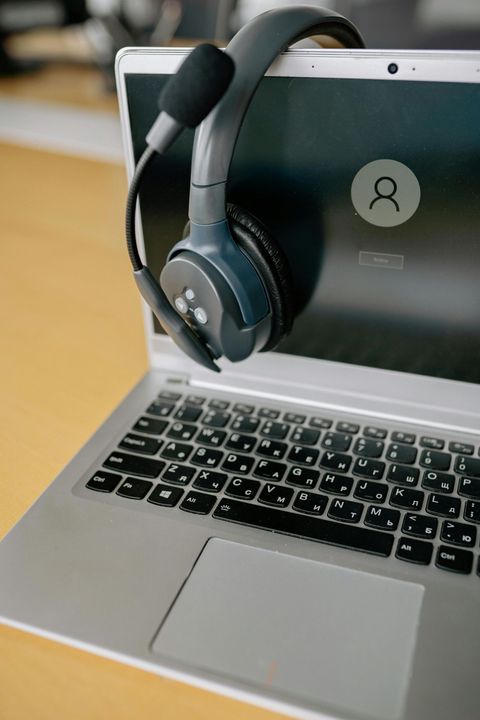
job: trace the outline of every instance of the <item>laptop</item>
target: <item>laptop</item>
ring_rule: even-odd
[[[297,288],[297,316],[292,333],[274,352],[261,353],[240,364],[224,363],[218,376],[190,362],[163,333],[146,307],[144,317],[151,369],[0,544],[0,616],[3,623],[298,718],[393,720],[470,720],[478,716],[480,645],[479,607],[480,439],[480,297],[478,288],[480,199],[480,53],[295,50],[280,56],[259,86],[239,136],[229,180],[229,198],[262,219],[286,251]],[[182,236],[186,219],[192,133],[187,132],[155,166],[141,198],[141,249],[154,273],[159,273],[171,245]],[[181,49],[126,49],[117,58],[117,77],[127,165],[130,176],[156,112],[157,94],[188,52]]]

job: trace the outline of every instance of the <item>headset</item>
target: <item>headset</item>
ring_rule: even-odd
[[[330,36],[348,48],[365,48],[362,37],[353,24],[335,12],[311,6],[294,6],[271,10],[256,17],[236,34],[223,52],[210,45],[201,45],[193,50],[164,88],[159,99],[160,113],[146,137],[147,146],[136,167],[129,189],[126,213],[127,246],[138,289],[167,333],[188,356],[208,369],[219,372],[220,368],[215,361],[222,356],[233,362],[241,361],[257,351],[271,350],[288,334],[293,324],[295,303],[290,269],[285,255],[261,221],[241,208],[226,203],[226,188],[229,169],[242,121],[258,85],[275,58],[291,44],[312,35],[321,34]],[[172,247],[158,281],[142,262],[136,244],[135,219],[138,196],[146,168],[155,156],[165,153],[184,128],[197,126],[193,147],[187,235]]]

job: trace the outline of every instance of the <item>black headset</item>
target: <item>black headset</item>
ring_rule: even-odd
[[[331,11],[311,6],[295,6],[272,10],[257,17],[238,32],[223,52],[210,45],[202,45],[193,50],[164,88],[159,99],[160,113],[146,138],[147,146],[137,165],[130,185],[126,213],[127,244],[137,286],[165,330],[187,355],[209,369],[219,372],[215,359],[223,356],[234,362],[245,359],[254,352],[273,349],[290,331],[295,316],[291,272],[285,255],[261,221],[246,211],[226,202],[226,186],[229,169],[241,124],[260,80],[275,58],[291,44],[311,35],[329,35],[348,48],[364,48],[364,42],[357,29],[345,18]],[[138,195],[145,169],[155,155],[164,153],[184,128],[197,126],[192,159],[188,235],[171,249],[158,281],[141,261],[135,239],[135,212]]]

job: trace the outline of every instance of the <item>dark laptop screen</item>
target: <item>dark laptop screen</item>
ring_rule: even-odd
[[[238,140],[228,182],[228,200],[250,211],[266,225],[289,259],[294,281],[297,318],[291,335],[278,347],[278,352],[475,382],[480,382],[480,84],[338,79],[267,78],[262,81],[249,109]],[[141,199],[147,259],[152,271],[158,276],[173,243],[181,238],[187,218],[190,163],[193,131],[186,131],[165,158],[156,159]],[[157,113],[157,97],[167,77],[135,74],[125,77],[136,158],[142,152],[145,136]]]

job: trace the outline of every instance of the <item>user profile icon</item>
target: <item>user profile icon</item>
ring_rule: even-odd
[[[364,165],[356,174],[351,185],[351,197],[353,205],[356,211],[363,219],[372,224],[383,227],[390,227],[402,224],[414,215],[419,205],[421,196],[420,185],[414,173],[405,164],[389,159],[379,159]]]

